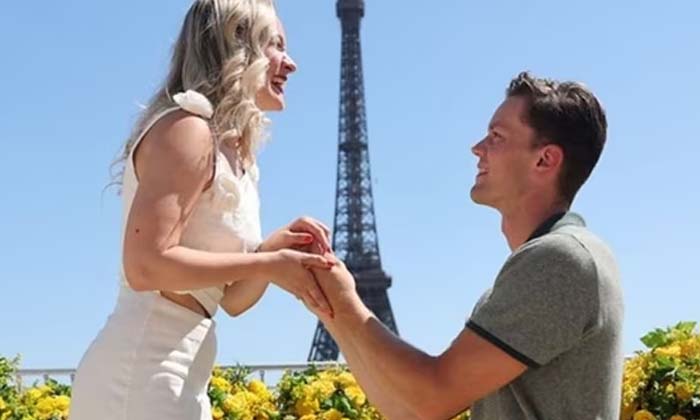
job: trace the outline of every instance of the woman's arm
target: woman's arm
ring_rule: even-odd
[[[156,290],[167,291],[190,290],[222,285],[244,279],[263,284],[270,280],[297,296],[312,295],[325,300],[307,266],[326,268],[332,265],[324,257],[287,250],[255,253],[215,253],[188,248],[180,245],[182,233],[197,201],[212,179],[214,148],[210,130],[206,120],[178,110],[164,118],[149,132],[136,152],[135,161],[139,183],[127,222],[124,246],[124,268],[127,280],[134,290]]]
[[[263,295],[267,288],[269,282],[250,280],[243,280],[225,287],[224,296],[219,304],[229,316],[235,317],[240,315],[255,305]]]

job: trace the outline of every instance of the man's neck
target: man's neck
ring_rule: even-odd
[[[502,230],[507,240],[510,249],[513,251],[526,242],[536,229],[546,220],[556,214],[568,211],[568,204],[557,201],[548,201],[535,198],[520,204],[512,210],[507,212],[501,211],[502,217]]]

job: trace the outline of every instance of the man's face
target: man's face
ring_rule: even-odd
[[[523,119],[527,105],[526,98],[516,96],[507,98],[498,108],[491,119],[486,137],[472,147],[472,151],[478,158],[478,173],[474,185],[471,190],[471,196],[474,202],[492,207],[502,211],[509,211],[514,209],[530,188],[532,173],[537,164],[539,158],[538,148],[534,147],[535,132]]]

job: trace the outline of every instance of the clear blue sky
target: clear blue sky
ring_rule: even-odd
[[[621,266],[626,300],[625,352],[640,348],[638,337],[648,330],[683,320],[700,320],[698,157],[700,150],[700,53],[700,3],[689,0],[673,2],[526,2],[481,2],[450,0],[440,2],[367,0],[367,13],[363,23],[363,46],[372,171],[382,261],[395,281],[390,296],[402,337],[431,353],[439,353],[458,334],[475,301],[490,284],[508,253],[496,211],[472,204],[468,196],[477,163],[468,149],[482,134],[511,77],[524,68],[549,77],[582,80],[597,93],[608,110],[609,142],[597,169],[574,205],[592,229],[610,242]],[[2,100],[0,104],[0,179],[2,195],[0,210],[0,355],[24,354],[24,367],[74,367],[114,306],[120,257],[120,200],[113,190],[102,192],[109,179],[108,170],[137,114],[137,104],[146,100],[164,76],[172,42],[189,3],[183,0],[97,2],[82,0],[55,2],[6,2],[0,14]],[[305,213],[331,223],[334,207],[339,74],[340,30],[332,1],[277,0],[287,30],[290,51],[300,67],[288,85],[288,111],[273,115],[272,139],[260,155],[264,234]],[[277,289],[271,289],[258,306],[237,320],[218,314],[219,363],[295,362],[305,360],[317,322],[296,300]]]

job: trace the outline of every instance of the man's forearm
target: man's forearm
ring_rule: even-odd
[[[404,420],[420,419],[415,414],[410,411],[406,405],[395,396],[390,386],[382,377],[382,373],[368,368],[364,360],[372,354],[361,352],[335,324],[327,323],[326,327],[337,342],[349,366],[351,371],[373,405],[378,408],[382,415],[391,420]]]
[[[359,361],[364,372],[368,373],[378,390],[377,394],[391,394],[383,397],[387,400],[385,403],[403,407],[409,411],[413,417],[424,418],[428,406],[432,405],[435,401],[426,401],[434,391],[439,389],[436,359],[414,348],[397,337],[382,325],[368,309],[358,302],[352,310],[337,313],[332,328],[348,350],[343,349],[345,354],[352,352]]]

